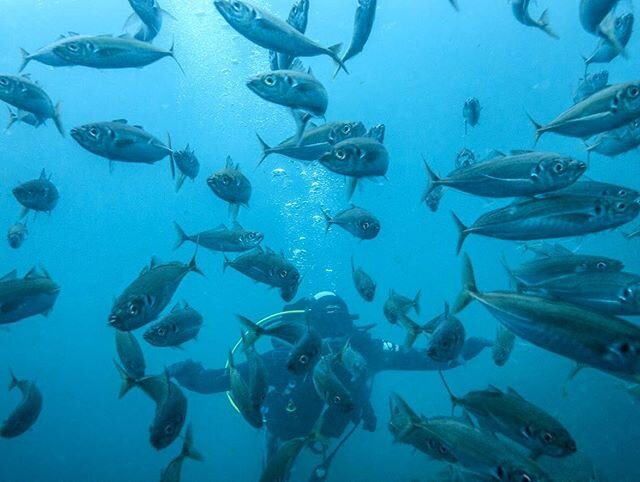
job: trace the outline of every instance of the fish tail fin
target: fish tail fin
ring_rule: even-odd
[[[456,11],[458,12],[460,11],[458,3],[458,0],[449,0],[449,2]]]
[[[425,202],[430,194],[438,187],[441,180],[437,174],[432,170],[428,164],[427,160],[423,157],[423,161],[428,177],[428,184],[426,189],[423,195],[421,201]]]
[[[164,16],[171,19],[171,20],[175,21],[179,20],[176,17],[166,10],[161,8],[159,8],[159,12]]]
[[[478,292],[473,267],[469,257],[466,253],[463,258],[462,290],[457,299],[454,305],[452,312],[457,313],[461,311],[471,302],[473,298]]]
[[[223,274],[226,270],[228,266],[229,267],[231,264],[231,260],[227,257],[226,253],[223,253]]]
[[[171,56],[177,65],[184,76],[186,77],[186,74],[181,64],[175,55],[174,48],[174,42],[172,42],[172,44],[169,50]]]
[[[458,231],[458,239],[456,249],[456,256],[460,253],[464,242],[470,233],[469,228],[465,225],[462,222],[456,214],[452,211],[452,217]]]
[[[354,177],[350,177],[348,180],[347,187],[347,198],[348,202],[353,196],[357,187],[358,183],[358,178]]]
[[[5,129],[5,132],[9,130],[12,126],[18,119],[18,115],[14,112],[10,109],[12,108],[7,107],[9,114],[9,121]]]
[[[53,118],[54,123],[56,127],[62,136],[65,137],[65,134],[63,126],[61,121],[60,114],[60,102],[58,102],[55,107]]]
[[[448,394],[450,398],[452,405],[452,414],[453,416],[456,406],[460,403],[460,399],[455,396],[451,390],[441,370],[438,371],[439,375]]]
[[[193,433],[192,426],[193,425],[189,424],[186,430],[184,438],[183,445],[181,451],[181,456],[185,458],[189,458],[193,460],[199,461],[203,461],[204,459],[203,455],[194,447],[193,438]]]
[[[419,316],[420,312],[420,303],[421,293],[421,289],[419,289],[416,294],[413,300],[413,307],[417,315],[418,314]]]
[[[262,150],[262,154],[260,159],[258,162],[257,166],[260,166],[264,160],[268,157],[271,152],[272,147],[268,145],[259,134],[256,133],[256,136],[260,144]]]
[[[404,323],[402,323],[405,327],[406,330],[405,345],[406,348],[411,349],[418,337],[423,331],[422,327],[417,323],[412,320],[406,315],[402,314],[401,316],[404,320]]]
[[[17,387],[19,383],[19,381],[10,367],[9,369],[10,377],[10,381],[8,387],[8,391],[10,391]]]
[[[296,123],[296,146],[300,146],[304,132],[312,116],[308,113],[305,113],[301,115],[293,115],[294,119]]]
[[[204,277],[206,277],[206,276],[203,271],[199,268],[196,262],[199,247],[198,240],[196,240],[196,248],[194,253],[188,265],[188,271],[197,273]]]
[[[242,327],[247,331],[250,336],[246,337],[243,337],[243,340],[246,344],[248,339],[248,346],[252,345],[262,336],[267,334],[267,330],[263,328],[246,317],[242,315],[236,315],[236,317],[240,323]]]
[[[27,65],[30,61],[31,60],[29,52],[22,48],[19,48],[20,52],[22,56],[22,60],[18,72],[22,72]]]
[[[503,254],[501,258],[501,262],[511,282],[513,287],[515,288],[517,292],[522,292],[524,285],[516,275],[508,264],[506,259]]]
[[[136,380],[132,378],[118,362],[114,358],[114,364],[121,378],[121,385],[119,391],[118,398],[121,399],[137,384]]]
[[[342,43],[337,43],[337,44],[330,46],[328,49],[332,58],[337,65],[339,70],[344,70],[345,73],[350,74],[346,67],[343,61],[340,57],[340,52],[342,47]]]
[[[169,155],[170,159],[170,167],[171,171],[172,179],[175,180],[175,163],[174,152],[172,148],[171,136],[170,135],[168,131],[167,133],[167,147],[168,147],[170,151]]]
[[[234,221],[237,219],[239,212],[240,208],[240,204],[234,203],[229,203],[228,211],[229,215]]]
[[[333,220],[329,213],[326,209],[321,209],[322,212],[325,218],[326,224],[325,228],[325,232],[326,234],[329,230],[334,221]]]
[[[527,112],[525,112],[529,120],[533,125],[535,130],[534,147],[535,147],[538,141],[542,135],[541,129],[543,128],[542,124],[539,123],[533,119],[531,115]]]
[[[538,24],[539,24],[541,29],[550,36],[555,39],[559,39],[558,34],[554,32],[550,26],[550,18],[548,9],[545,9],[542,13],[538,20]]]
[[[178,178],[176,182],[175,191],[176,193],[179,192],[187,178],[187,176],[183,174],[181,174]]]
[[[182,246],[185,242],[191,240],[191,239],[181,227],[178,223],[174,221],[174,225],[178,238],[174,246],[174,250],[176,250]]]

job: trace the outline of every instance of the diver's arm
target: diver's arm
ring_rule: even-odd
[[[174,364],[168,367],[169,374],[184,388],[198,393],[207,394],[219,393],[230,389],[228,372],[225,368],[213,369],[205,369],[201,364],[190,359]]]
[[[459,361],[445,362],[439,362],[432,359],[426,354],[426,350],[410,349],[387,340],[371,338],[366,357],[369,362],[370,369],[374,372],[391,370],[402,371],[426,371],[445,370],[457,367],[461,364]],[[487,345],[478,343],[477,339],[473,338],[469,338],[465,343],[465,348],[462,349],[463,360],[467,361],[478,355]],[[465,349],[468,343],[473,349]]]

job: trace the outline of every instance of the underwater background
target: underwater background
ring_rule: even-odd
[[[184,76],[170,58],[141,69],[101,71],[79,67],[55,69],[33,62],[26,69],[61,106],[64,128],[100,120],[125,118],[163,139],[168,131],[176,149],[189,143],[202,163],[200,176],[175,193],[167,159],[152,166],[118,163],[110,173],[108,162],[87,152],[52,129],[15,125],[0,137],[0,219],[7,228],[18,218],[19,206],[10,191],[20,182],[37,177],[44,167],[60,191],[60,204],[50,216],[42,213],[29,222],[30,235],[21,250],[0,247],[0,272],[25,271],[42,264],[62,289],[51,315],[33,318],[0,331],[0,380],[9,380],[9,366],[19,377],[35,380],[44,396],[43,412],[34,428],[17,439],[0,439],[0,480],[10,482],[155,480],[180,447],[158,452],[147,441],[153,407],[140,391],[118,401],[119,379],[112,362],[115,355],[113,329],[106,325],[112,301],[154,256],[187,262],[194,253],[191,243],[174,252],[176,220],[189,233],[230,222],[226,203],[214,198],[203,180],[231,155],[254,185],[250,208],[240,212],[242,226],[266,233],[263,245],[284,251],[303,275],[299,297],[330,288],[343,296],[362,324],[377,323],[372,334],[401,343],[405,334],[383,320],[382,303],[390,287],[408,295],[423,290],[421,323],[441,312],[444,301],[453,302],[460,288],[461,258],[455,256],[457,234],[449,210],[466,222],[501,204],[448,189],[436,214],[419,201],[426,185],[422,154],[440,174],[451,171],[457,151],[466,146],[482,155],[493,149],[530,149],[534,131],[525,113],[547,121],[569,106],[584,65],[580,55],[591,51],[595,42],[578,24],[577,1],[539,2],[536,13],[549,6],[559,41],[516,23],[506,1],[462,0],[459,14],[444,0],[379,0],[374,29],[363,53],[349,62],[350,74],[332,79],[334,67],[326,58],[304,59],[329,92],[328,119],[359,119],[368,126],[384,122],[390,161],[388,181],[361,183],[353,202],[374,211],[383,224],[379,237],[364,243],[333,229],[326,235],[321,207],[333,212],[347,207],[343,180],[320,166],[272,156],[255,169],[261,154],[256,132],[272,145],[292,134],[295,127],[287,111],[259,99],[244,86],[247,77],[268,69],[267,54],[231,29],[208,0],[164,0],[161,6],[173,14],[154,44],[168,48],[173,41]],[[456,394],[493,385],[510,386],[560,419],[574,436],[580,449],[609,480],[640,481],[640,465],[637,461],[640,420],[638,405],[617,380],[587,369],[562,390],[573,363],[519,340],[510,361],[502,369],[494,365],[488,351],[446,376]],[[374,481],[433,481],[443,466],[403,445],[394,444],[387,429],[389,392],[398,391],[420,414],[447,415],[452,407],[436,372],[385,372],[376,377],[372,399],[379,421],[375,434],[358,430],[337,456],[329,480]],[[278,294],[233,272],[222,273],[223,255],[200,250],[198,264],[207,277],[188,276],[181,285],[173,301],[185,299],[205,317],[198,340],[176,350],[143,346],[149,374],[188,357],[202,362],[206,367],[221,367],[239,334],[236,312],[256,320],[282,308]],[[20,63],[19,46],[33,51],[67,32],[118,34],[131,9],[125,0],[0,0],[0,72],[15,73]],[[264,435],[246,424],[223,395],[200,395],[186,391],[197,449],[205,455],[204,463],[184,463],[183,480],[257,480],[262,469]],[[500,261],[503,255],[513,264],[524,258],[515,243],[474,236],[465,243],[482,289],[506,289],[510,283]],[[307,34],[322,45],[350,42],[355,1],[311,0]],[[567,241],[565,246],[624,260],[628,272],[640,272],[639,239],[626,240],[618,230]],[[640,188],[637,151],[611,159],[593,154],[586,177]],[[365,305],[352,286],[350,260],[352,254],[378,281],[377,301]],[[612,83],[638,78],[639,38],[631,37],[628,59],[617,58],[607,67]],[[497,322],[475,304],[460,315],[469,335],[494,338]],[[537,147],[587,160],[582,141],[553,135],[542,137]],[[480,124],[465,136],[461,108],[468,96],[478,97],[483,107]],[[316,459],[306,450],[293,471],[292,480],[305,480]],[[256,4],[286,18],[291,0],[256,0]],[[21,395],[0,391],[0,414],[9,413]]]

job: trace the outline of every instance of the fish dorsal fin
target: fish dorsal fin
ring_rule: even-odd
[[[41,180],[45,180],[47,179],[45,169],[43,168],[40,175],[39,179]]]
[[[228,155],[226,159],[225,166],[228,169],[233,169],[233,161],[230,155]]]
[[[243,231],[244,229],[240,223],[236,220],[234,220],[233,225],[234,230],[239,230]]]
[[[517,149],[515,150],[510,150],[510,154],[515,156],[516,155],[529,154],[535,151],[522,149]]]
[[[511,387],[508,387],[507,389],[507,393],[521,400],[525,400],[516,390]]]
[[[149,266],[144,266],[141,270],[139,274],[139,276],[141,276],[145,274],[149,271]]]
[[[37,267],[33,267],[25,274],[24,278],[27,279],[32,279],[40,277],[37,271]]]
[[[503,393],[499,388],[494,385],[490,384],[489,386],[488,384],[487,392],[497,394],[501,394]]]
[[[182,307],[183,307],[181,302],[177,302],[172,308],[170,311],[170,313],[174,313],[180,311]]]
[[[50,279],[51,279],[51,277],[47,270],[42,266],[40,266],[40,271],[45,278]]]
[[[0,277],[0,282],[8,281],[17,279],[17,272],[15,269],[10,272],[6,274],[1,278]]]
[[[21,74],[21,77],[25,78],[30,80],[31,78],[31,74],[29,73],[25,73]]]
[[[467,411],[465,411],[462,416],[463,420],[471,426],[475,428],[477,428],[476,424]]]
[[[444,306],[444,316],[445,318],[449,318],[450,310],[449,302],[445,301]]]
[[[295,71],[304,72],[304,67],[302,63],[299,58],[295,58],[291,64],[289,68],[290,70]]]
[[[152,269],[158,265],[160,264],[160,263],[159,259],[155,256],[152,256],[151,260],[150,261],[150,268]]]
[[[272,254],[276,254],[274,250],[269,247],[266,247],[265,252],[266,250],[266,253],[271,255]]]
[[[116,119],[111,121],[113,122],[111,123],[128,124],[128,121],[125,119]]]
[[[490,150],[488,154],[485,159],[488,160],[495,158],[502,157],[506,157],[506,154],[503,152],[499,150]]]
[[[143,126],[139,125],[135,124],[137,125],[134,125],[132,126],[141,130],[144,130]],[[151,143],[154,141],[152,140],[148,141]]]
[[[227,231],[228,230],[227,226],[223,223],[222,223],[216,227],[215,230],[223,231]]]
[[[79,36],[80,34],[76,32],[70,31],[68,31],[68,35],[71,36]]]

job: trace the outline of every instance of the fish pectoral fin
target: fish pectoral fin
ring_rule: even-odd
[[[18,309],[21,305],[22,304],[20,300],[11,300],[0,304],[0,313],[9,313]]]

